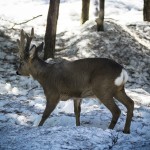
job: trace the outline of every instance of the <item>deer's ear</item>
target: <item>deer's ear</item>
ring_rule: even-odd
[[[35,45],[33,45],[30,50],[29,52],[29,56],[32,60],[37,54],[37,49]]]
[[[43,50],[44,42],[41,43],[41,44],[37,46],[36,50],[38,51],[36,52],[41,52]]]

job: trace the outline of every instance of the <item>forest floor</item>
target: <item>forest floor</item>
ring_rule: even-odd
[[[97,32],[95,21],[91,20],[87,22],[82,26],[74,29],[75,30],[60,29],[57,35],[56,46],[56,57],[71,60],[90,57],[104,57],[112,59],[123,65],[129,73],[129,79],[125,88],[127,93],[135,102],[134,116],[132,120],[131,129],[131,134],[123,134],[122,131],[125,123],[126,115],[126,108],[116,100],[116,102],[122,112],[117,124],[113,130],[107,129],[111,119],[111,114],[104,105],[99,103],[96,99],[84,98],[81,107],[81,127],[76,127],[72,100],[68,100],[67,102],[60,102],[57,107],[42,127],[37,127],[45,107],[45,97],[42,88],[36,81],[29,77],[16,76],[16,72],[19,61],[17,51],[18,53],[16,40],[19,36],[20,30],[16,27],[24,28],[26,27],[28,34],[32,24],[25,24],[12,28],[13,23],[3,20],[0,29],[0,110],[0,149],[5,150],[11,149],[18,150],[23,149],[21,150],[49,149],[53,150],[66,149],[72,149],[76,150],[83,149],[95,150],[112,149],[137,149],[148,150],[150,146],[150,118],[150,37],[150,23],[144,22],[133,22],[124,25],[109,19],[105,20],[105,32]],[[36,38],[33,43],[37,44],[43,41],[43,32],[44,28],[40,21],[35,27]],[[72,13],[71,14],[76,18],[76,14]],[[61,47],[62,51],[58,51]]]

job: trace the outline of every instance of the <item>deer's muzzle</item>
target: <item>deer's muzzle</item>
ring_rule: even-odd
[[[16,73],[17,75],[21,75],[17,70]]]

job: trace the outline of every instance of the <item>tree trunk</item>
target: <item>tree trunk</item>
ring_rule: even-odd
[[[44,59],[50,58],[54,58],[55,47],[56,37],[57,23],[59,11],[59,8],[60,0],[50,0],[50,4],[47,18],[47,23],[45,35],[45,40],[44,55]]]
[[[94,12],[94,16],[97,17],[98,17],[99,13],[99,4],[98,0],[94,0],[94,10],[95,8]]]
[[[81,20],[81,24],[84,24],[89,18],[89,12],[90,0],[82,0],[82,9]]]
[[[144,4],[143,13],[144,21],[149,21],[150,23],[150,0],[144,0]]]
[[[98,0],[100,1],[99,4],[100,9],[99,16],[96,20],[97,26],[97,31],[104,31],[104,24],[103,26],[104,22],[104,10],[105,4],[105,0]]]

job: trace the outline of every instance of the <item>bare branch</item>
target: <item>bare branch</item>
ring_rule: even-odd
[[[21,25],[29,22],[37,18],[42,16],[43,15],[40,15],[36,16],[30,19],[20,23],[14,23],[14,26],[13,24],[12,29],[17,25]]]

